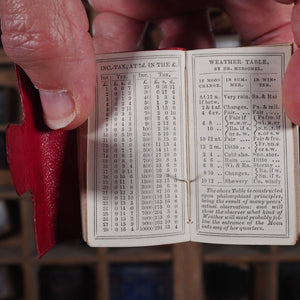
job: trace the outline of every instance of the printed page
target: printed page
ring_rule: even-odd
[[[95,110],[88,123],[88,152],[87,210],[87,240],[91,246],[144,246],[177,242],[189,239],[189,228],[187,224],[186,197],[186,184],[179,179],[186,178],[185,98],[184,81],[185,51],[153,51],[102,55],[97,58],[98,78]]]
[[[287,244],[295,242],[296,237],[294,161],[295,153],[292,125],[284,113],[281,100],[281,84],[291,51],[290,46],[277,46],[273,47],[257,47],[222,49],[203,51],[192,51],[188,54],[189,104],[190,135],[191,183],[193,223],[193,240],[218,243],[255,244]]]

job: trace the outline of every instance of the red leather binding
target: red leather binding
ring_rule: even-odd
[[[21,125],[9,125],[6,132],[7,140],[7,153],[9,165],[16,191],[20,195],[29,190],[31,191],[33,204],[33,218],[37,253],[40,258],[43,255],[58,242],[63,240],[81,236],[81,231],[80,210],[78,176],[77,171],[77,154],[76,131],[50,130],[45,124],[42,117],[42,111],[39,98],[39,94],[21,68],[17,67],[18,81],[22,104],[24,117],[23,121]]]

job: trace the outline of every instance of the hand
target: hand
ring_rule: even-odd
[[[145,27],[148,21],[155,22],[161,28],[162,38],[160,48],[179,46],[187,48],[205,48],[213,46],[213,39],[211,34],[206,11],[207,6],[212,4],[220,6],[232,17],[234,25],[242,38],[256,44],[289,42],[293,40],[290,25],[292,7],[278,3],[273,0],[217,0],[213,1],[203,0],[89,0],[95,9],[102,12],[96,18],[93,25],[93,40],[88,33],[88,22],[81,0],[0,0],[0,8],[2,28],[2,39],[7,54],[18,64],[23,68],[40,92],[41,100],[44,113],[44,118],[49,127],[56,129],[60,128],[71,129],[76,127],[86,120],[93,106],[96,74],[95,53],[135,50],[142,36]],[[286,86],[291,82],[286,79]]]

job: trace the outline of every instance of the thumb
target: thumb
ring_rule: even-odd
[[[300,125],[300,84],[299,86],[300,78],[300,0],[296,0],[294,5],[292,14],[291,21],[294,37],[295,42],[297,47],[288,65],[283,81],[283,102],[286,113],[291,121],[296,124]],[[280,2],[287,3],[294,2],[291,0],[280,0]]]
[[[94,51],[91,37],[88,33],[88,20],[83,6],[80,0],[70,0],[66,1],[56,0],[0,0],[0,8],[3,46],[8,56],[17,64],[21,66],[39,90],[46,124],[53,129],[72,129],[78,126],[86,120],[93,106],[96,75],[96,67]]]
[[[285,110],[290,120],[294,123],[300,125],[300,84],[299,86],[300,78],[300,74],[299,70],[300,62],[300,51],[298,48],[292,57],[290,61],[284,77],[283,84],[283,102]]]

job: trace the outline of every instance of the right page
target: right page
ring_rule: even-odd
[[[204,242],[235,244],[291,244],[295,242],[297,234],[296,225],[296,216],[295,177],[295,143],[293,126],[284,114],[281,98],[283,76],[291,53],[291,45],[272,46],[188,51],[187,56],[189,111],[190,179],[192,226],[192,240]]]

